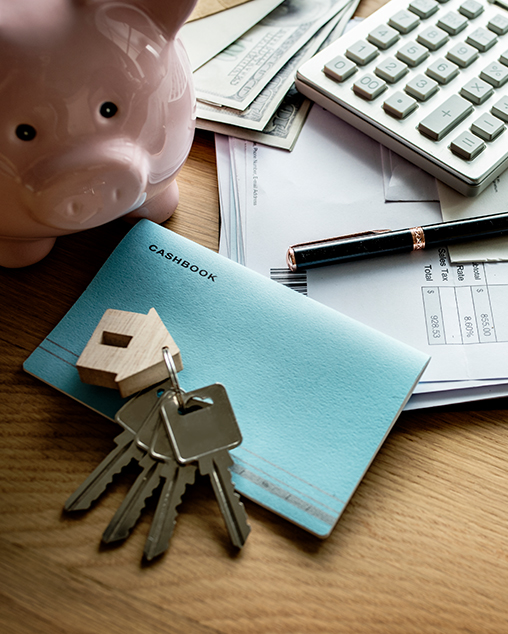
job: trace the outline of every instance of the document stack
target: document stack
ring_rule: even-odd
[[[418,349],[430,356],[431,361],[406,408],[419,408],[508,395],[508,262],[484,241],[475,242],[476,255],[483,255],[482,259],[454,263],[451,253],[459,246],[434,248],[338,264],[292,273],[287,266],[286,255],[289,246],[298,243],[381,229],[393,230],[439,223],[443,218],[435,180],[319,106],[313,105],[295,149],[290,153],[247,141],[216,135],[216,145],[222,220],[220,250],[223,255],[307,295],[311,298]],[[504,191],[506,176],[494,184],[498,191]],[[483,214],[499,212],[494,206],[483,210]],[[492,242],[506,242],[507,238],[495,238]]]

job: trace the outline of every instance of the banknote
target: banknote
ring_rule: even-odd
[[[273,115],[293,84],[297,68],[315,54],[339,21],[344,9],[318,31],[282,68],[270,81],[249,106],[243,112],[231,108],[215,106],[211,104],[201,102],[197,102],[197,117],[200,118],[259,131],[263,130]]]
[[[218,133],[291,151],[295,144],[304,123],[312,102],[296,90],[293,86],[280,106],[263,131],[250,130],[204,119],[197,119],[197,128]]]
[[[215,108],[198,104],[198,114],[197,127],[203,129],[292,151],[312,103],[296,90],[292,79],[288,88],[285,93],[283,100],[279,103],[262,129],[252,128],[247,128],[237,122],[241,120],[243,125],[248,119],[247,113],[254,108],[258,101],[270,87],[270,83],[245,113],[239,113],[231,109],[223,108]],[[308,46],[315,50],[311,54],[328,45],[343,34],[348,24],[351,25],[351,20],[360,0],[352,0],[337,17],[324,26]],[[291,66],[294,80],[294,67],[291,60],[286,66]],[[299,59],[297,65],[306,60]],[[215,115],[208,118],[208,113]],[[304,49],[301,54],[305,57]],[[284,72],[285,66],[279,74]]]
[[[274,76],[318,30],[344,7],[350,0],[285,0],[279,6],[254,27],[194,73],[194,82],[197,98],[202,101],[228,107],[242,111],[246,109]]]

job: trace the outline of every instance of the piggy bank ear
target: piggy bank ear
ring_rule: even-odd
[[[143,11],[157,23],[163,26],[169,37],[173,37],[183,25],[191,13],[198,0],[121,0],[116,2],[117,6],[125,5],[139,8]],[[88,5],[104,5],[112,2],[110,0],[74,0],[75,4]]]

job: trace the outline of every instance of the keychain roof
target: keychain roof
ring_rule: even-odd
[[[118,389],[122,397],[127,397],[167,378],[167,370],[165,362],[161,357],[161,349],[167,347],[178,371],[182,371],[183,366],[179,349],[154,308],[150,308],[148,314],[143,314],[111,309],[106,310],[79,358],[76,364],[80,378],[83,382],[94,385]]]

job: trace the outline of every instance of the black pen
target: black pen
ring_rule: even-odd
[[[392,231],[385,229],[370,231],[292,245],[287,251],[287,263],[291,271],[313,268],[348,261],[404,252],[409,252],[461,242],[508,234],[508,213],[504,213],[430,225]]]

